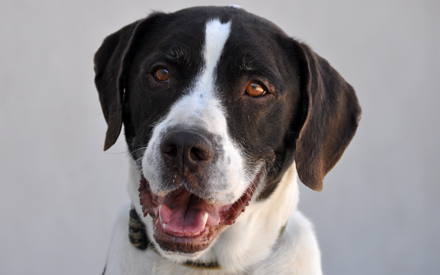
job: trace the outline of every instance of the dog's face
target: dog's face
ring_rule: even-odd
[[[123,122],[128,147],[138,167],[141,179],[139,191],[140,201],[145,216],[149,214],[153,219],[155,240],[163,253],[195,255],[207,249],[224,229],[235,221],[248,204],[268,199],[288,167],[296,160],[299,176],[304,183],[315,190],[321,190],[323,177],[339,159],[355,132],[360,114],[360,110],[353,90],[326,61],[315,54],[306,46],[293,40],[273,24],[241,9],[205,7],[184,10],[171,14],[157,13],[124,28],[107,38],[95,56],[96,83],[108,127],[105,150],[117,140]]]

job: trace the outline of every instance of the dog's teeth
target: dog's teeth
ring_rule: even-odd
[[[164,222],[162,225],[163,229],[166,229],[166,224]]]
[[[206,225],[208,217],[208,213],[206,211],[203,216],[203,229]]]
[[[160,222],[162,222],[161,211],[162,204],[161,206],[160,204],[159,209],[159,216]]]

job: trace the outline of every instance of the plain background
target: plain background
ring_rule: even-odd
[[[439,124],[440,80],[440,0],[314,1],[238,1],[234,3],[218,1],[121,1],[109,0],[43,1],[3,0],[0,5],[0,240],[0,274],[100,274],[104,265],[113,221],[120,207],[126,202],[127,154],[123,138],[108,152],[102,153],[106,128],[93,81],[93,55],[107,35],[155,10],[171,12],[194,5],[218,5],[237,4],[276,23],[290,35],[308,43],[316,52],[327,59],[355,89],[363,109],[363,116],[357,134],[341,160],[325,179],[324,190],[318,193],[301,186],[300,208],[314,223],[322,251],[324,274],[440,274],[440,166],[440,129]]]

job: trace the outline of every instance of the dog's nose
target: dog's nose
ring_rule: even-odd
[[[174,166],[181,171],[188,169],[190,172],[198,172],[202,166],[211,161],[214,155],[213,143],[204,135],[189,131],[173,131],[166,134],[161,141],[160,148],[162,154],[165,159],[171,161]]]

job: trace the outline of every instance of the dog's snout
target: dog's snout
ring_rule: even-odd
[[[210,162],[214,155],[213,144],[206,136],[194,132],[186,131],[173,131],[166,134],[163,138],[160,145],[160,149],[163,157],[168,160],[171,161],[175,168],[182,170],[188,169],[190,171],[195,172],[199,171],[202,166],[207,163]]]

